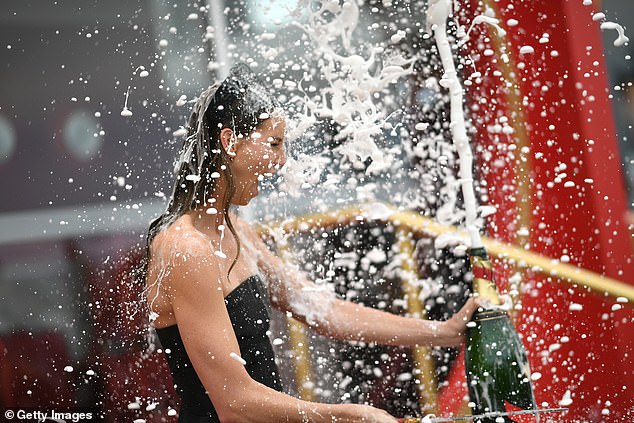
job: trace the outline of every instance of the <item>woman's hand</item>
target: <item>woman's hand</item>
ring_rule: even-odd
[[[459,311],[448,320],[440,323],[438,342],[434,342],[434,345],[440,346],[453,347],[461,345],[463,343],[466,332],[466,326],[476,309],[480,306],[479,302],[475,298],[471,297]]]

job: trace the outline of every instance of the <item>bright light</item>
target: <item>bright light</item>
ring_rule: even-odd
[[[99,124],[97,120],[93,117],[92,113],[86,110],[76,110],[69,115],[64,125],[63,134],[64,145],[74,158],[81,161],[85,161],[91,158],[97,153],[103,141],[103,137],[100,133]]]
[[[300,0],[250,0],[251,5],[249,8],[251,15],[254,24],[263,28],[272,30],[289,24],[295,21],[302,21],[309,11],[307,2]]]
[[[0,115],[0,163],[5,162],[9,160],[13,154],[17,142],[16,137],[15,131],[11,122],[11,121],[4,116]]]

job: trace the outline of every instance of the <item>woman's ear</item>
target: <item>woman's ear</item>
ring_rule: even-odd
[[[232,129],[228,128],[223,128],[220,133],[220,140],[221,144],[227,155],[231,157],[235,156],[235,144],[237,139]]]

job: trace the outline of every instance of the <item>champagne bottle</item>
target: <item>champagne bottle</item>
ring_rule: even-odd
[[[499,307],[502,303],[496,289],[492,265],[484,248],[474,248],[469,251],[473,280],[473,292],[491,304],[485,308],[480,307],[474,314],[471,321],[467,326],[467,341],[465,355],[465,366],[470,400],[476,405],[472,410],[472,414],[483,414],[489,412],[506,412],[508,404],[521,409],[536,409],[527,356],[523,345],[507,313]],[[515,422],[508,417],[489,417],[478,420],[482,423]]]

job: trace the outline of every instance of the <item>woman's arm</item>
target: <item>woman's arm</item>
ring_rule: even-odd
[[[377,343],[387,345],[405,345],[409,346],[420,345],[457,346],[463,342],[466,325],[478,305],[473,298],[469,299],[462,309],[449,320],[444,322],[402,317],[339,299],[331,292],[309,281],[300,270],[284,264],[281,259],[269,251],[264,243],[246,223],[240,222],[242,235],[256,252],[259,267],[265,274],[268,280],[272,303],[275,307],[292,313],[294,317],[308,325],[319,333],[333,338]]]
[[[329,312],[313,323],[307,322],[320,334],[340,339],[353,340],[376,343],[385,345],[408,346],[426,345],[441,346],[457,346],[463,343],[466,325],[477,306],[472,297],[460,311],[447,321],[433,321],[421,319],[404,317],[338,299],[334,300]]]
[[[358,405],[334,405],[314,403],[300,400],[274,390],[253,380],[239,361],[232,357],[241,353],[225,304],[218,267],[207,240],[190,237],[185,241],[177,242],[169,246],[182,254],[172,255],[163,287],[167,289],[173,311],[186,351],[222,422],[273,422],[361,422],[392,423],[397,421],[385,412],[368,406]]]

